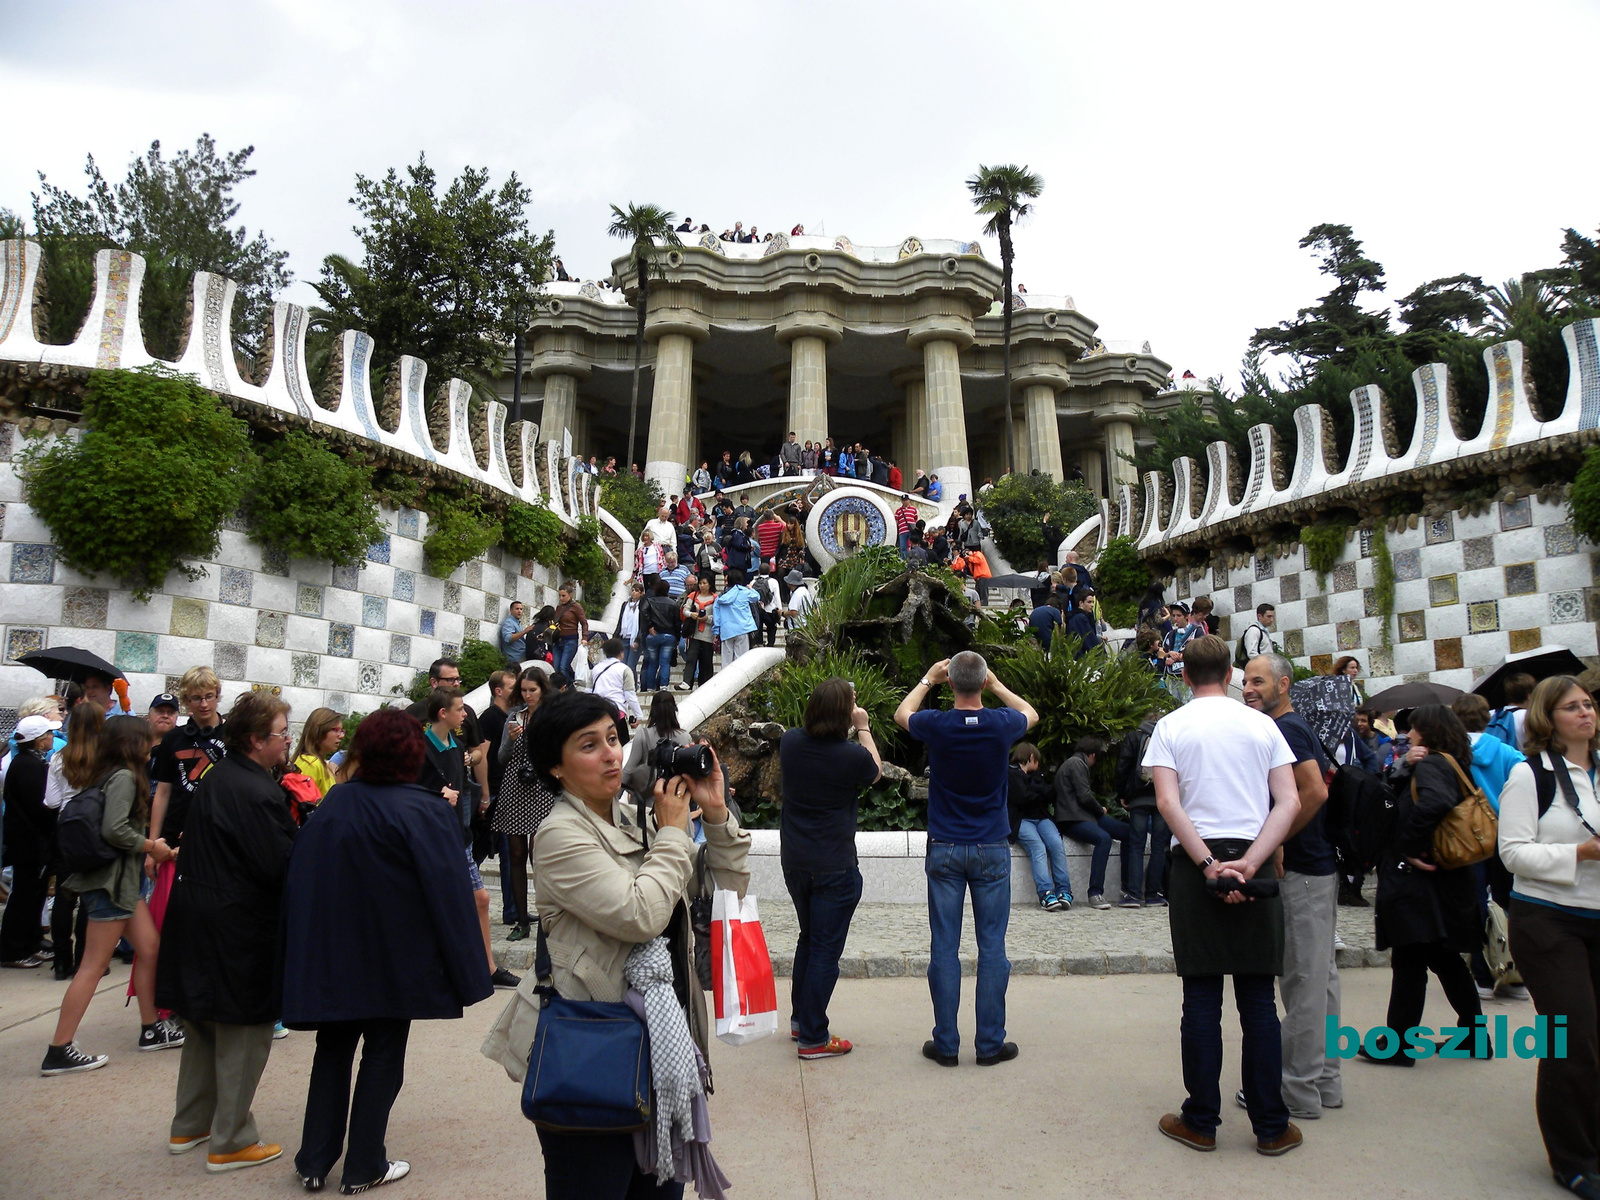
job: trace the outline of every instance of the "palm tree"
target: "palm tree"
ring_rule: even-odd
[[[650,279],[653,272],[657,278],[664,278],[664,272],[657,257],[658,243],[674,247],[681,244],[673,227],[675,214],[653,205],[635,205],[630,202],[626,212],[615,205],[611,206],[613,219],[608,229],[609,235],[631,242],[629,256],[637,278],[636,309],[637,316],[627,457],[630,469],[634,459],[640,379]]]
[[[1014,470],[1012,449],[1011,340],[1013,305],[1013,268],[1014,252],[1011,237],[1012,226],[1029,215],[1033,207],[1028,201],[1037,199],[1042,191],[1043,179],[1026,167],[1012,164],[991,167],[980,165],[976,174],[967,181],[977,212],[990,218],[983,231],[997,237],[1000,244],[1003,272],[1003,311],[1005,426],[1003,439],[1007,472]]]
[[[1564,299],[1546,283],[1543,272],[1528,272],[1499,286],[1491,287],[1484,296],[1488,312],[1482,328],[1491,335],[1514,336],[1518,330],[1531,322],[1540,323],[1555,319],[1565,307]]]

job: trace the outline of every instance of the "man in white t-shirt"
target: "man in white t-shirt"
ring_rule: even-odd
[[[1185,643],[1182,676],[1194,699],[1157,722],[1142,762],[1151,772],[1159,811],[1174,835],[1167,897],[1176,971],[1183,981],[1182,1061],[1187,1095],[1180,1114],[1167,1114],[1159,1121],[1160,1132],[1197,1150],[1214,1150],[1220,1121],[1223,975],[1231,975],[1244,1041],[1244,1093],[1259,1152],[1273,1157],[1300,1146],[1303,1135],[1291,1122],[1281,1094],[1282,1052],[1273,978],[1282,971],[1284,929],[1282,906],[1271,870],[1259,885],[1253,882],[1289,832],[1299,810],[1293,753],[1273,719],[1228,698],[1231,650],[1219,637],[1207,634]],[[1254,896],[1237,889],[1245,883],[1274,888],[1272,896]]]

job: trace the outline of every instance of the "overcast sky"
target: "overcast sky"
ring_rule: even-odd
[[[258,176],[241,190],[242,218],[290,251],[302,303],[325,253],[353,253],[351,180],[427,156],[447,179],[469,163],[518,174],[533,192],[532,225],[552,229],[569,270],[602,277],[620,246],[604,237],[610,203],[652,202],[723,229],[735,220],[786,230],[796,222],[868,245],[977,233],[964,181],[980,163],[1024,162],[1046,181],[1035,217],[1018,232],[1018,278],[1034,293],[1070,293],[1106,338],[1144,339],[1178,371],[1234,376],[1251,330],[1290,316],[1325,289],[1299,239],[1316,222],[1347,222],[1387,270],[1393,299],[1428,278],[1467,271],[1494,282],[1556,261],[1562,228],[1600,226],[1600,157],[1592,148],[1592,54],[1600,39],[1600,6],[1589,0],[1421,3],[874,3],[362,3],[357,0],[96,3],[0,0],[0,100],[8,113],[0,143],[0,205],[27,214],[38,171],[78,191],[86,152],[114,177],[156,137],[171,151],[210,131],[225,149],[253,143]]]

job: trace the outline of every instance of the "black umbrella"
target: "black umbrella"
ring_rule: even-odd
[[[93,673],[112,679],[125,678],[124,672],[94,653],[82,648],[66,646],[43,650],[32,651],[19,657],[16,662],[35,668],[51,679],[83,683],[88,674]]]
[[[1010,574],[990,578],[989,587],[1023,589],[1030,590],[1051,585],[1047,574],[1042,581],[1039,575]]]
[[[1293,708],[1311,728],[1323,746],[1330,754],[1348,738],[1353,719],[1355,704],[1353,687],[1348,676],[1318,676],[1292,683],[1290,693]]]
[[[1373,712],[1387,712],[1433,704],[1449,705],[1462,694],[1462,690],[1439,683],[1420,681],[1400,684],[1387,689],[1369,698],[1364,707]]]
[[[1492,709],[1505,705],[1504,682],[1513,674],[1524,673],[1532,675],[1536,681],[1558,675],[1579,676],[1587,667],[1574,652],[1562,646],[1552,646],[1510,654],[1473,686],[1473,692],[1484,697]]]

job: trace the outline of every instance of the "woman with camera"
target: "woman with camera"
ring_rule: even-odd
[[[865,710],[856,705],[854,684],[836,676],[817,685],[808,701],[802,727],[786,731],[779,748],[783,800],[780,820],[782,864],[786,885],[794,903],[799,929],[791,982],[791,1030],[801,1059],[822,1059],[850,1053],[853,1044],[830,1034],[826,1009],[839,975],[839,961],[863,886],[854,847],[859,793],[881,776],[882,765]]]
[[[1600,805],[1595,784],[1600,728],[1593,699],[1576,678],[1558,675],[1538,683],[1529,702],[1522,742],[1528,761],[1514,766],[1500,795],[1499,849],[1503,864],[1514,874],[1508,914],[1510,951],[1540,1014],[1568,1016],[1567,1054],[1539,1060],[1536,1090],[1536,1115],[1556,1181],[1579,1196],[1600,1197],[1600,1031],[1600,994],[1600,832]]]
[[[1375,919],[1376,948],[1391,950],[1392,983],[1386,1025],[1401,1033],[1422,1023],[1429,971],[1437,976],[1460,1026],[1473,1027],[1481,1011],[1476,985],[1462,955],[1477,948],[1482,939],[1471,868],[1441,869],[1431,859],[1435,829],[1464,798],[1457,770],[1468,772],[1472,762],[1472,746],[1458,717],[1444,705],[1419,706],[1410,713],[1410,745],[1394,784],[1399,797],[1398,832],[1379,861]],[[1386,1059],[1371,1057],[1363,1046],[1357,1053],[1369,1062],[1410,1067],[1417,1061],[1401,1051]]]
[[[556,801],[555,793],[548,789],[529,763],[529,745],[524,733],[530,720],[548,696],[551,688],[543,669],[528,666],[517,679],[517,696],[521,706],[508,715],[497,752],[503,771],[492,824],[493,832],[507,836],[509,851],[507,858],[509,878],[506,882],[516,913],[516,925],[506,938],[521,941],[529,936],[528,878],[527,869],[532,838]]]
[[[720,885],[743,894],[749,883],[749,838],[725,806],[722,768],[710,751],[711,772],[698,780],[681,775],[657,780],[652,789],[654,808],[640,826],[641,809],[628,802],[622,787],[623,753],[610,705],[592,694],[570,693],[542,705],[528,733],[531,764],[561,796],[536,836],[534,873],[539,920],[547,939],[552,982],[562,998],[621,1002],[629,987],[624,971],[634,947],[665,935],[670,938],[672,979],[694,1045],[705,1058],[709,1045],[707,1009],[690,959],[693,937],[688,906],[695,875],[695,847],[689,833],[691,801],[703,812],[708,862]],[[646,1196],[681,1197],[682,1183],[641,1172],[632,1134],[563,1134],[540,1128],[539,1135],[545,1163],[545,1195],[552,1200],[623,1200]],[[673,1038],[680,1027],[660,1029],[648,1020],[651,1041]],[[525,1045],[513,1048],[525,1060]]]

